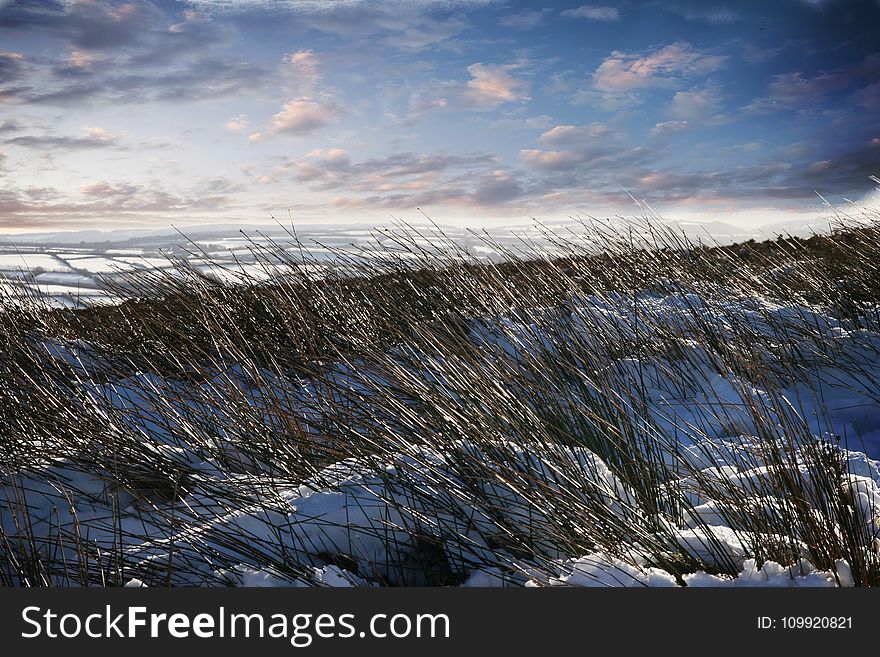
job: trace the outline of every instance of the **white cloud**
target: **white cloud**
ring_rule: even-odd
[[[671,121],[657,122],[650,132],[651,136],[655,138],[662,138],[687,130],[689,126],[688,121],[682,120],[669,120]]]
[[[544,11],[531,11],[527,10],[502,17],[499,21],[500,25],[514,29],[523,30],[529,30],[538,26],[543,21]]]
[[[588,125],[577,126],[571,125],[557,125],[543,133],[539,138],[541,142],[549,145],[570,147],[581,146],[600,140],[608,140],[612,135],[612,131],[603,124],[595,122]]]
[[[598,21],[619,21],[620,17],[618,9],[614,7],[591,5],[584,5],[577,8],[566,10],[561,12],[562,16]]]

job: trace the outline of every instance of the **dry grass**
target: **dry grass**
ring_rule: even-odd
[[[334,564],[380,583],[445,585],[459,583],[471,568],[491,565],[510,575],[549,581],[559,560],[600,551],[633,562],[633,544],[654,564],[679,577],[698,570],[735,575],[739,563],[695,508],[707,499],[743,543],[747,557],[789,563],[806,556],[823,571],[846,559],[859,586],[880,582],[875,538],[856,504],[839,448],[817,441],[809,420],[781,394],[784,382],[805,381],[831,366],[879,402],[880,386],[870,375],[877,344],[866,339],[857,358],[842,349],[813,318],[818,309],[865,333],[880,331],[880,228],[875,222],[840,228],[829,235],[731,246],[697,245],[655,223],[633,223],[623,229],[591,221],[580,226],[581,235],[547,234],[556,245],[552,253],[525,242],[494,264],[478,259],[435,229],[402,229],[384,236],[394,241],[365,254],[340,253],[330,273],[290,236],[289,244],[253,245],[267,275],[220,282],[179,262],[172,273],[137,273],[120,285],[121,304],[83,310],[53,309],[41,298],[9,299],[0,309],[0,466],[6,498],[0,498],[0,582],[9,585],[118,585],[135,576],[152,584],[221,583],[220,571],[248,563],[284,578],[310,580],[315,565]],[[283,522],[289,490],[300,485],[339,487],[326,467],[341,461],[370,476],[372,495],[356,499],[352,507],[381,506],[389,516],[357,531],[382,541],[392,558],[367,573],[353,545],[294,545]],[[738,387],[747,381],[765,392],[734,409],[707,402],[701,422],[677,417],[673,405],[659,419],[648,392],[658,379],[686,399],[705,387],[707,371]],[[763,468],[764,476],[736,486],[704,465]],[[756,298],[791,307],[785,318],[755,304],[749,316],[740,310]],[[659,293],[680,300],[673,318],[650,305]],[[231,517],[265,518],[278,534],[268,536]],[[728,450],[712,448],[710,425],[727,426]],[[688,525],[702,537],[699,548],[681,545],[679,530]],[[106,509],[106,516],[78,520],[84,507]],[[52,498],[58,507],[47,518],[40,502]],[[596,455],[614,477],[597,476]],[[753,429],[746,438],[737,430],[744,421]]]

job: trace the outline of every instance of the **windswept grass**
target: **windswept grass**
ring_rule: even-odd
[[[847,451],[862,449],[828,411],[828,397],[845,393],[880,411],[880,226],[870,218],[820,236],[724,246],[697,244],[656,222],[582,223],[574,233],[543,234],[544,247],[524,241],[514,250],[483,238],[502,259],[478,258],[437,229],[402,228],[377,235],[376,248],[358,253],[339,250],[333,269],[311,257],[292,231],[286,242],[252,244],[265,275],[229,268],[218,278],[179,261],[171,272],[137,272],[116,284],[120,304],[77,310],[53,308],[39,297],[7,299],[0,310],[0,583],[11,585],[121,585],[135,577],[152,585],[237,583],[255,570],[286,582],[322,583],[329,567],[354,583],[457,585],[479,570],[514,584],[556,582],[566,561],[587,555],[639,569],[661,568],[682,584],[695,572],[736,577],[748,558],[785,564],[793,577],[814,567],[844,584],[880,584],[873,464]]]

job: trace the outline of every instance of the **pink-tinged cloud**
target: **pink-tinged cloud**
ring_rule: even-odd
[[[546,151],[538,149],[524,149],[520,151],[520,159],[526,164],[541,169],[568,169],[581,162],[584,158],[581,154],[569,151],[556,151],[554,150]]]
[[[93,60],[93,55],[77,48],[72,48],[66,64],[72,68],[84,70],[89,68]]]
[[[319,62],[315,53],[311,50],[301,50],[288,53],[283,56],[283,72],[299,81],[303,88],[305,94],[312,94],[321,80],[321,76],[318,70]]]
[[[117,22],[123,21],[137,14],[139,8],[136,3],[125,3],[107,10],[107,16]]]
[[[337,120],[342,114],[341,109],[334,103],[330,101],[322,101],[307,97],[290,100],[283,106],[281,111],[273,116],[268,133],[254,133],[249,136],[251,141],[260,141],[271,135],[283,134],[297,136],[307,135]]]
[[[473,104],[480,107],[490,108],[505,103],[529,100],[527,83],[510,75],[510,72],[516,69],[518,65],[510,65],[496,66],[476,63],[466,68],[472,77],[467,83],[465,97]]]
[[[246,129],[250,124],[249,120],[245,114],[241,114],[237,116],[229,119],[226,124],[226,128],[230,130],[236,131],[240,131]]]
[[[663,84],[676,79],[708,74],[719,69],[725,64],[726,56],[713,55],[684,42],[677,42],[644,55],[615,51],[604,60],[595,71],[593,77],[593,85],[596,90],[607,92],[629,92]]]
[[[109,197],[132,196],[140,189],[135,185],[127,183],[122,183],[112,184],[102,180],[91,183],[82,187],[80,191],[87,196],[100,198]]]
[[[100,127],[95,127],[85,126],[83,131],[87,139],[97,142],[107,144],[113,143],[118,140],[118,136],[111,133],[105,129]]]

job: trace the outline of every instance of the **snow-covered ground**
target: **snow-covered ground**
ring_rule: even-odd
[[[648,293],[638,296],[573,297],[564,313],[552,308],[553,326],[525,322],[516,315],[474,318],[468,322],[468,338],[492,361],[519,363],[539,344],[535,358],[565,358],[573,335],[587,342],[603,326],[623,338],[636,325],[643,343],[656,331],[676,331],[679,353],[642,358],[624,354],[607,363],[601,381],[617,381],[620,390],[638,386],[638,393],[620,400],[644,399],[645,408],[626,407],[635,425],[646,420],[666,441],[669,480],[663,485],[689,504],[683,515],[653,518],[663,526],[669,549],[705,565],[679,579],[651,559],[642,537],[609,550],[573,555],[554,545],[544,545],[541,565],[497,548],[491,538],[514,530],[541,543],[543,533],[577,512],[600,503],[610,523],[626,523],[643,511],[636,492],[622,482],[596,453],[584,447],[548,447],[537,439],[500,436],[492,456],[518,471],[542,474],[542,484],[557,492],[567,507],[552,508],[553,493],[542,491],[543,506],[518,483],[501,476],[465,480],[461,463],[489,463],[485,446],[463,439],[441,444],[401,445],[377,458],[363,456],[342,460],[299,482],[273,476],[222,426],[224,395],[231,385],[250,387],[253,380],[232,369],[204,382],[169,381],[154,373],[138,372],[125,379],[92,384],[92,398],[117,410],[117,421],[142,436],[146,451],[191,473],[186,497],[174,505],[146,508],[129,491],[113,489],[99,472],[83,472],[62,460],[31,470],[16,493],[27,498],[32,533],[50,540],[60,530],[85,537],[110,555],[122,540],[129,577],[134,584],[168,570],[174,583],[225,582],[248,586],[424,584],[434,581],[422,560],[426,547],[408,529],[416,526],[434,537],[431,552],[449,578],[465,586],[524,585],[660,586],[852,586],[851,566],[842,559],[821,570],[800,537],[783,538],[794,546],[790,561],[756,563],[752,546],[763,542],[747,519],[734,522],[729,500],[754,496],[755,514],[784,514],[791,500],[768,497],[761,483],[779,475],[780,463],[761,454],[770,433],[783,442],[792,427],[801,427],[839,455],[845,474],[839,486],[851,501],[856,525],[876,542],[880,512],[880,404],[880,338],[873,324],[833,317],[817,308],[779,304],[765,299],[731,299],[722,293],[712,296]],[[749,336],[763,381],[731,371],[692,336],[708,324],[721,336]],[[216,408],[218,423],[212,446],[194,441],[182,430],[189,408]],[[312,405],[318,380],[280,380],[265,371],[273,395],[304,406]],[[808,490],[815,474],[801,436],[785,467]],[[88,371],[88,355],[75,345],[46,344],[47,355]],[[778,343],[783,333],[797,349],[799,367],[787,367]],[[426,385],[435,385],[445,375],[442,365],[410,373]],[[1,527],[11,537],[22,530],[4,504]],[[364,382],[348,372],[354,361],[334,373],[356,391]],[[223,490],[252,492],[250,500],[223,498]],[[241,468],[232,472],[222,461],[239,457]],[[504,504],[485,507],[489,497]]]
[[[395,240],[382,235],[384,230],[394,230],[394,226],[371,229],[362,225],[328,225],[281,227],[277,225],[247,227],[243,232],[227,226],[191,227],[178,232],[172,229],[144,230],[75,231],[51,233],[0,234],[0,283],[7,282],[3,289],[28,294],[37,289],[59,304],[75,307],[114,300],[106,292],[108,285],[125,273],[137,269],[171,269],[170,257],[185,260],[223,278],[229,278],[228,271],[244,268],[249,274],[258,274],[264,269],[255,263],[255,253],[268,244],[279,245],[297,259],[303,246],[310,260],[321,262],[334,259],[339,251],[362,255],[380,245],[395,248]],[[497,260],[504,250],[526,244],[538,250],[552,251],[558,235],[576,241],[583,228],[573,221],[565,224],[496,227],[487,233],[446,226],[439,229],[429,225],[419,229],[424,235],[415,242],[429,247],[439,230],[477,257]],[[801,226],[772,227],[747,231],[719,222],[679,222],[680,233],[698,240],[730,243],[782,232],[798,233]],[[211,265],[203,265],[205,259],[210,259]]]

